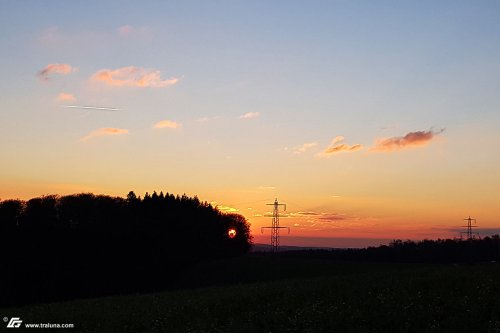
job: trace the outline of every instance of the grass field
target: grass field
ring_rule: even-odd
[[[25,323],[74,323],[76,328],[66,331],[75,332],[322,332],[500,332],[500,265],[495,263],[468,265],[438,265],[350,263],[301,258],[276,258],[263,255],[222,260],[198,265],[180,279],[179,288],[189,287],[191,279],[204,282],[196,289],[182,289],[151,294],[118,296],[5,309],[0,309],[2,317],[19,316]]]

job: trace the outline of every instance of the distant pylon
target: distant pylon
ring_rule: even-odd
[[[284,206],[284,211],[286,211],[286,204],[280,204],[276,198],[275,202],[271,204],[266,204],[274,206],[273,213],[273,217],[272,226],[268,227],[263,227],[262,226],[261,231],[263,234],[263,229],[270,228],[271,230],[271,251],[274,252],[278,252],[280,243],[279,240],[280,234],[279,230],[282,229],[286,228],[288,229],[288,233],[290,233],[290,229],[289,227],[285,227],[279,226],[279,206]]]
[[[461,226],[467,228],[466,232],[461,232],[461,239],[464,233],[465,235],[466,233],[466,238],[467,240],[471,240],[477,237],[478,239],[479,237],[479,233],[476,233],[472,232],[472,228],[476,228],[477,226],[478,225],[472,225],[472,222],[474,222],[474,224],[476,224],[476,219],[472,219],[469,215],[469,217],[465,219],[464,220],[468,222],[467,226]]]

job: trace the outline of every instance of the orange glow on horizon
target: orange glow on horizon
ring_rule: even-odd
[[[281,233],[281,241],[282,245],[340,247],[359,247],[376,245],[381,242],[386,244],[394,239],[412,240],[456,238],[460,236],[462,219],[470,215],[478,220],[479,231],[482,237],[500,233],[496,218],[500,213],[500,209],[493,199],[487,200],[464,198],[451,194],[444,200],[427,199],[421,195],[394,197],[390,194],[358,196],[344,194],[333,197],[329,192],[323,196],[309,195],[302,198],[297,194],[287,192],[286,195],[272,194],[281,198],[287,203],[287,212],[280,212],[280,226],[291,228],[291,234]],[[256,187],[241,189],[225,189],[216,194],[210,191],[196,193],[192,188],[188,196],[196,195],[202,200],[207,199],[224,213],[235,213],[244,215],[250,224],[250,229],[254,243],[269,243],[269,235],[261,235],[261,227],[272,225],[272,210],[264,204],[270,200],[261,198],[276,190]],[[107,188],[81,184],[20,181],[16,179],[4,181],[0,193],[1,200],[19,198],[25,200],[47,194],[65,195],[86,192],[124,197],[131,188],[125,187]],[[132,187],[135,193],[140,196],[153,186],[145,185]],[[225,232],[230,239],[237,237],[237,230],[232,231],[228,228]],[[467,212],[459,208],[467,206]],[[173,193],[178,193],[179,189],[175,188]]]

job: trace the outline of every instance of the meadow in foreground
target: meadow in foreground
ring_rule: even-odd
[[[3,316],[20,316],[30,322],[63,322],[74,323],[76,327],[70,332],[287,332],[500,332],[500,265],[495,263],[472,265],[421,265],[325,262],[314,260],[287,258],[280,261],[263,257],[259,258],[234,258],[198,268],[201,279],[205,273],[208,281],[220,274],[226,274],[228,278],[248,274],[246,283],[211,286],[192,290],[180,290],[141,295],[120,296],[6,309],[1,312]],[[279,277],[279,271],[286,273],[290,278]],[[320,266],[325,274],[321,277]]]

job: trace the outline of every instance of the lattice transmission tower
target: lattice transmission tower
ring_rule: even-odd
[[[476,219],[472,219],[469,215],[469,217],[465,219],[464,220],[468,222],[467,226],[461,226],[466,228],[468,229],[464,232],[461,232],[461,238],[463,238],[463,235],[466,234],[466,238],[467,240],[471,240],[476,238],[480,238],[479,233],[473,232],[472,229],[473,228],[479,227],[476,225],[472,225],[472,222],[474,222],[474,224],[476,224]]]
[[[271,229],[271,251],[274,252],[278,252],[280,243],[280,229],[288,229],[288,233],[290,233],[290,228],[288,227],[280,226],[279,223],[279,208],[280,206],[284,206],[284,211],[286,211],[286,204],[280,204],[276,198],[273,204],[265,204],[274,206],[273,211],[273,215],[272,226],[268,227],[262,227],[261,230],[262,234],[265,228],[266,229]]]

